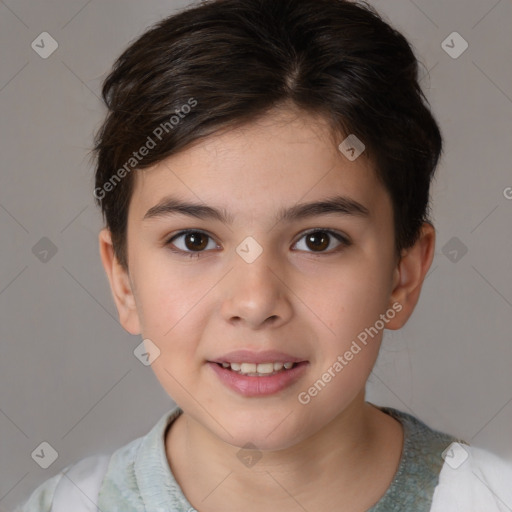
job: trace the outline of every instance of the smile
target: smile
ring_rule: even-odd
[[[258,363],[260,364],[243,362],[244,363],[232,363],[224,362],[218,364],[221,364],[223,368],[228,369],[243,375],[260,377],[261,376],[268,376],[276,374],[280,372],[288,370],[294,367],[297,364],[293,362],[276,362]]]
[[[268,396],[281,392],[295,384],[303,377],[309,365],[309,361],[291,362],[242,363],[216,362],[208,361],[207,365],[213,372],[216,377],[224,386],[240,395],[247,397]]]

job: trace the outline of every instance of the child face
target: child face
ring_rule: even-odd
[[[364,403],[364,386],[376,360],[383,331],[378,321],[392,307],[397,280],[391,200],[364,155],[350,162],[333,143],[326,124],[308,115],[290,111],[275,111],[259,122],[209,137],[147,170],[138,171],[129,210],[127,235],[129,271],[124,299],[117,301],[123,326],[133,334],[141,334],[161,350],[152,367],[161,385],[203,431],[237,447],[251,442],[261,449],[284,449],[316,433],[336,417],[355,410]],[[259,363],[299,362],[297,366],[273,376],[243,376],[221,367],[220,362]],[[151,209],[171,198],[214,208],[229,218],[221,220],[213,216],[196,217],[176,212],[151,215]],[[277,220],[281,211],[337,197],[344,198],[345,212],[334,212]],[[374,330],[363,345],[360,334],[372,326]],[[310,391],[327,371],[322,384]],[[186,228],[195,232],[179,236]],[[385,324],[389,329],[397,319]]]

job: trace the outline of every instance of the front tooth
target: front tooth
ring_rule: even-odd
[[[285,364],[283,365],[285,369],[289,369],[293,366],[293,362],[285,362],[287,363],[283,363]]]
[[[240,368],[241,373],[255,373],[256,371],[257,365],[253,363],[241,363]],[[232,369],[236,369],[234,368],[233,367],[233,362],[232,364]]]
[[[282,369],[283,367],[283,363],[279,362],[275,362],[274,364],[273,362],[273,369],[274,371],[278,371]]]
[[[241,364],[239,363],[231,363],[231,369],[235,371],[239,371],[241,368]]]
[[[257,373],[265,374],[269,374],[273,372],[274,370],[274,364],[272,363],[262,363],[258,364],[256,369]]]

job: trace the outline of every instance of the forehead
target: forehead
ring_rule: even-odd
[[[372,163],[364,153],[352,162],[340,152],[337,145],[343,141],[343,136],[336,137],[324,119],[296,110],[276,110],[254,122],[219,132],[197,141],[178,153],[163,160],[153,167],[135,173],[133,191],[129,213],[141,221],[147,211],[168,195],[225,208],[236,217],[242,214],[260,216],[264,212],[273,213],[283,206],[334,195],[342,195],[368,206],[372,214],[384,215],[390,207],[389,196],[374,172]]]

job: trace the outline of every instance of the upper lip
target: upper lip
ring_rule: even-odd
[[[248,350],[236,350],[223,355],[216,359],[210,361],[210,362],[221,363],[225,362],[230,363],[255,363],[255,364],[271,362],[279,362],[283,363],[288,362],[300,362],[305,360],[279,351],[272,350],[256,352]]]

